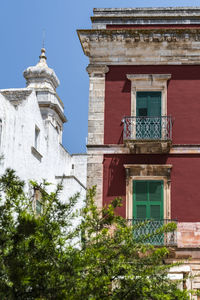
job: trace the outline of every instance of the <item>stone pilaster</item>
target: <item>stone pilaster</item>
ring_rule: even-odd
[[[87,175],[87,188],[96,185],[97,188],[96,193],[96,203],[99,208],[103,207],[102,206],[102,199],[103,177],[103,154],[99,154],[94,153],[90,145],[100,145],[104,144],[104,111],[105,89],[105,75],[109,70],[107,66],[103,65],[90,65],[86,68],[90,78],[89,97],[89,102],[88,125],[88,152]]]
[[[103,185],[103,155],[99,154],[95,154],[88,151],[87,170],[87,188],[89,188],[93,186],[96,186],[96,192],[95,201],[98,208],[100,208],[102,207],[102,203]]]
[[[105,87],[105,74],[109,71],[108,67],[104,65],[102,66],[93,65],[89,65],[87,68],[87,72],[88,72],[90,78],[89,95],[89,102],[88,125],[88,145],[104,144],[104,109]]]

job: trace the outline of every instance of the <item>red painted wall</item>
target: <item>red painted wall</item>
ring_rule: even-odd
[[[131,112],[131,82],[126,78],[126,74],[171,74],[172,78],[169,82],[168,87],[167,110],[167,114],[172,116],[174,118],[173,131],[173,144],[200,144],[200,65],[188,66],[184,65],[182,66],[109,66],[109,71],[106,75],[105,96],[105,123],[104,140],[105,144],[118,144],[123,143],[123,125],[121,121],[124,116],[130,116]]]
[[[171,174],[171,218],[176,219],[180,222],[200,222],[200,155],[134,155],[130,154],[130,155],[119,154],[117,155],[104,155],[103,172],[103,205],[108,204],[113,199],[119,196],[123,198],[123,206],[117,209],[117,213],[125,217],[126,215],[125,197],[126,193],[125,170],[123,166],[125,164],[172,164],[173,166]]]

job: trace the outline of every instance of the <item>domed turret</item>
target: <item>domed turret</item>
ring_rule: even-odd
[[[53,69],[49,68],[46,61],[45,49],[43,47],[41,50],[41,54],[39,57],[40,59],[36,66],[31,66],[26,69],[23,73],[25,80],[26,78],[26,83],[27,87],[31,88],[40,89],[44,88],[45,89],[50,89],[56,92],[56,88],[59,86],[60,82]]]

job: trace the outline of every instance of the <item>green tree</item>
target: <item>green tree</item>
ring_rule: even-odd
[[[125,220],[114,213],[116,207],[122,204],[120,199],[116,199],[108,206],[99,211],[94,203],[95,188],[88,191],[85,208],[78,213],[73,211],[78,199],[78,194],[71,198],[65,203],[59,202],[59,194],[62,188],[60,184],[54,193],[47,193],[47,185],[46,181],[39,185],[32,181],[32,188],[41,192],[42,213],[37,215],[33,209],[33,198],[28,198],[24,191],[24,184],[12,170],[8,170],[0,179],[0,299],[67,299],[72,300],[91,299],[125,299],[129,300],[162,299],[168,300],[173,299],[189,299],[187,290],[182,291],[177,288],[177,282],[171,281],[167,276],[170,266],[163,263],[168,251],[165,247],[157,248],[147,243],[151,235],[143,235],[139,239],[133,236],[138,224],[133,228],[127,225]],[[173,223],[158,230],[155,234],[176,229]],[[78,215],[81,220],[78,225],[73,224]]]

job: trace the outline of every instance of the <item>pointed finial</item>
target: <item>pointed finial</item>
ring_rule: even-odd
[[[45,48],[42,48],[41,51],[41,55],[39,56],[41,64],[42,62],[45,63],[46,63],[46,60],[47,58],[45,54],[46,51]]]

